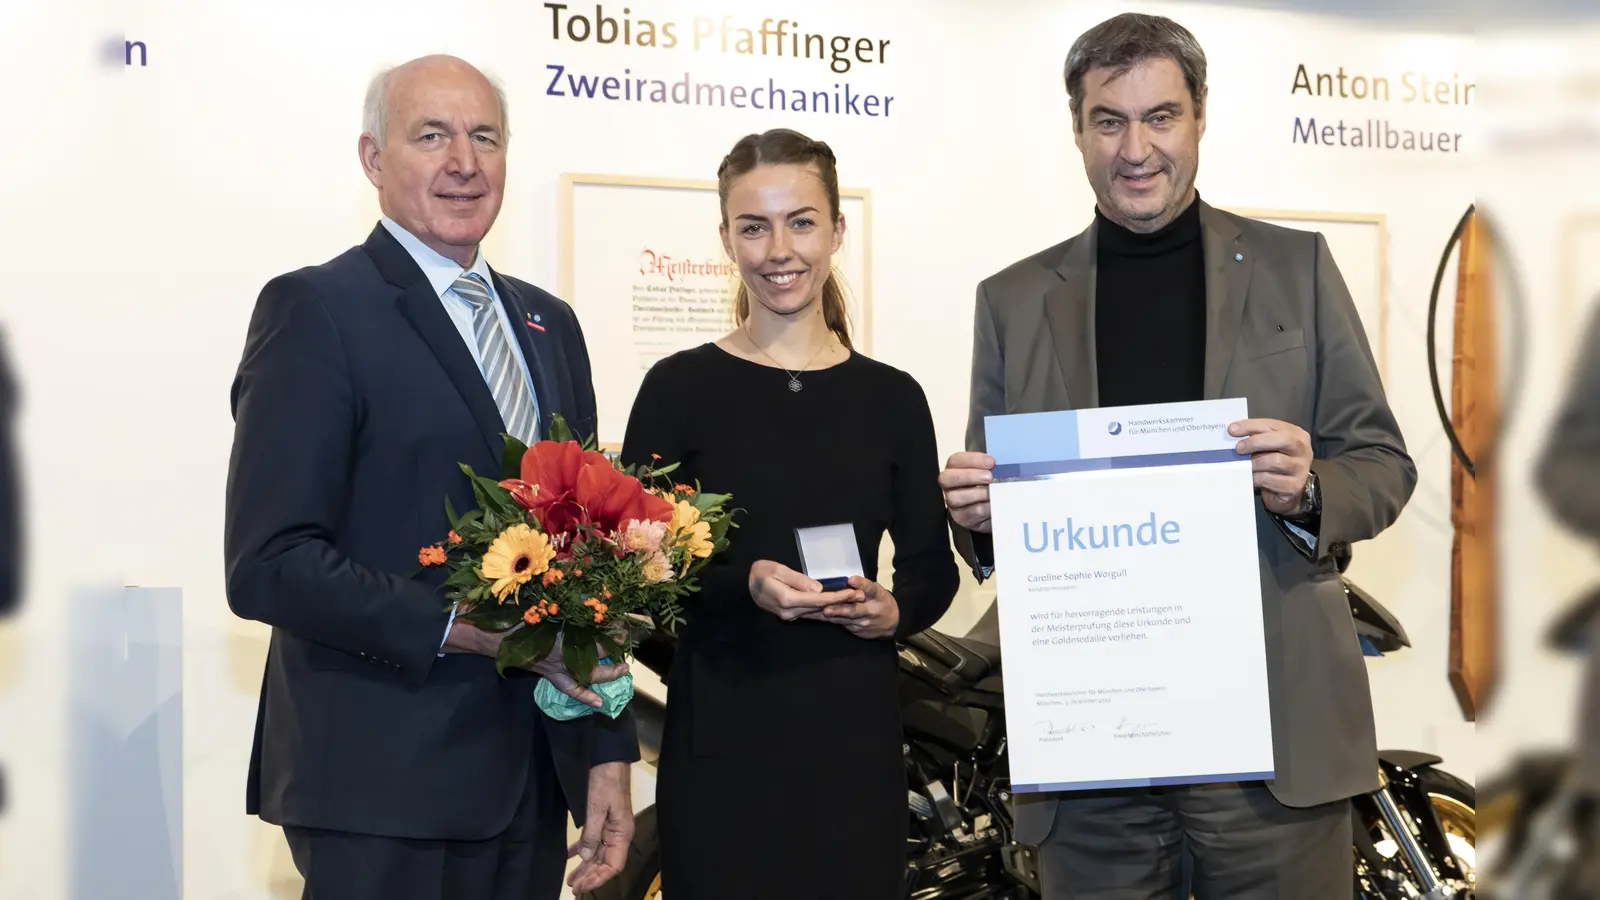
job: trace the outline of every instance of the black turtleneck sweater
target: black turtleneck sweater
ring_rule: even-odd
[[[1198,198],[1170,224],[1153,234],[1138,234],[1108,220],[1097,210],[1097,262],[1095,332],[1100,407],[1198,400],[1203,398],[1206,315],[1205,279]]]

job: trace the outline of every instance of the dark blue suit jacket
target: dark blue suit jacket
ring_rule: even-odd
[[[548,740],[568,807],[582,824],[590,766],[639,758],[633,720],[592,715],[567,724],[547,719],[534,706],[535,675],[499,676],[490,658],[463,654],[438,655],[448,619],[437,570],[414,580],[418,549],[447,535],[446,495],[459,511],[473,508],[472,490],[457,464],[498,477],[504,425],[477,365],[426,278],[402,246],[380,224],[366,241],[329,262],[277,277],[266,285],[257,301],[232,395],[236,426],[227,487],[225,550],[228,602],[236,615],[272,626],[249,776],[247,810],[275,824],[417,839],[476,840],[495,836],[508,825],[523,794],[535,740]],[[589,359],[577,319],[568,305],[534,286],[495,273],[495,285],[529,365],[546,433],[552,414],[562,414],[580,435],[593,434],[597,422]],[[523,327],[534,316],[543,328]]]

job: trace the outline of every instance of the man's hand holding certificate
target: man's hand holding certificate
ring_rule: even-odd
[[[1256,484],[1264,477],[1293,479],[1301,463],[1291,435],[1251,435],[1274,444],[1273,452],[1253,458],[1228,427],[1247,418],[1245,400],[1214,401],[988,417],[985,440],[994,462],[986,515],[993,538],[1014,791],[1029,792],[1272,778],[1274,771],[1257,545]],[[1296,502],[1287,496],[1277,500],[1287,512]],[[1274,484],[1276,494],[1294,493]]]

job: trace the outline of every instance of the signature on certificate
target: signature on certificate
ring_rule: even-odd
[[[1074,734],[1082,734],[1094,732],[1098,726],[1094,722],[1057,722],[1050,720],[1041,720],[1035,723],[1040,737],[1059,737]]]

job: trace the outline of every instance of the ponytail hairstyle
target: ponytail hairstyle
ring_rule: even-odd
[[[788,129],[775,129],[759,134],[751,134],[741,139],[725,157],[718,169],[718,188],[723,228],[728,227],[727,202],[732,183],[762,165],[808,165],[814,167],[823,184],[829,203],[830,223],[837,229],[840,215],[840,199],[835,156],[829,145]],[[837,269],[832,268],[823,286],[821,299],[825,323],[846,349],[854,350],[843,282]],[[750,292],[741,277],[735,295],[736,321],[741,327],[750,315]]]

